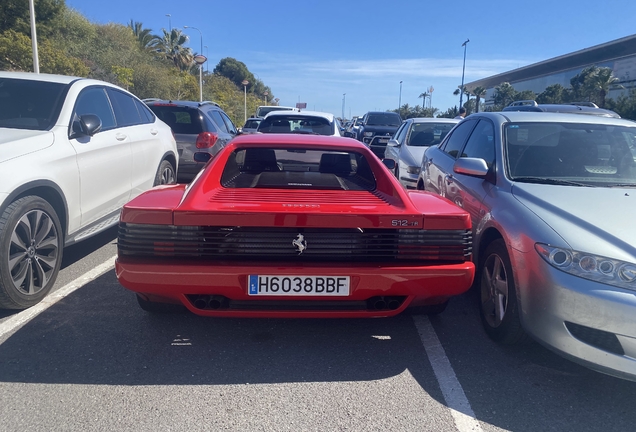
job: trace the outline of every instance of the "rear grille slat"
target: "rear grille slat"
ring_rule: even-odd
[[[322,262],[338,262],[345,261],[362,262],[425,261],[448,262],[462,262],[468,260],[472,251],[472,238],[470,230],[453,230],[443,231],[388,229],[273,228],[269,227],[194,227],[122,224],[119,229],[118,252],[121,256],[186,258],[193,259],[239,260],[248,258],[255,261]],[[295,246],[293,242],[299,239],[299,234],[304,235],[302,247]]]

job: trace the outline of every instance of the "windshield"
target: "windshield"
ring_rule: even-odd
[[[267,133],[294,133],[305,134],[328,135],[334,135],[335,131],[334,124],[329,122],[327,118],[315,116],[291,115],[274,115],[262,120],[258,127],[258,132]]]
[[[375,178],[368,162],[362,154],[355,152],[341,152],[306,149],[260,148],[237,149],[230,155],[221,178],[222,185],[227,188],[263,188],[286,189],[345,190],[366,190],[370,191],[375,189]]]
[[[20,129],[39,130],[49,130],[55,123],[59,115],[63,101],[69,86],[65,84],[30,80],[0,78],[0,127]]]
[[[406,144],[408,146],[422,147],[436,145],[440,143],[448,133],[455,125],[455,123],[435,123],[428,122],[424,123],[414,123],[411,128]]]
[[[368,119],[366,123],[367,125],[388,126],[399,126],[402,121],[398,114],[394,113],[384,113],[380,114],[369,114]]]
[[[505,150],[508,174],[512,180],[545,183],[545,179],[565,180],[587,185],[624,186],[636,185],[636,127],[572,123],[534,123],[512,123],[505,126]]]

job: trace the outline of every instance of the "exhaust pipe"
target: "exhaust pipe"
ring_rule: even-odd
[[[211,296],[208,303],[208,307],[211,309],[216,310],[222,308],[224,304],[224,297],[220,296]]]
[[[393,310],[397,309],[401,306],[401,302],[396,298],[390,298],[389,300],[388,298],[387,305],[388,309]]]
[[[199,296],[193,303],[196,308],[199,309],[206,309],[208,305],[208,297],[206,296]]]

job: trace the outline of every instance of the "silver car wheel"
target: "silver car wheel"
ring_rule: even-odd
[[[8,254],[8,266],[13,284],[16,289],[26,295],[35,295],[45,288],[56,271],[61,255],[58,248],[59,236],[55,224],[49,215],[41,210],[32,210],[21,217],[15,226],[11,235]]]
[[[508,276],[502,258],[495,254],[491,254],[487,259],[483,268],[481,280],[481,305],[484,318],[491,327],[495,328],[500,326],[505,316],[508,304],[509,293],[508,286]]]

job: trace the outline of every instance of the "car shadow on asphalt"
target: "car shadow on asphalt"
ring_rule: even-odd
[[[366,381],[387,379],[408,371],[426,393],[442,405],[446,403],[412,318],[405,314],[389,319],[226,319],[204,318],[190,313],[153,315],[140,310],[132,293],[120,286],[114,274],[110,271],[63,299],[28,323],[0,345],[0,382],[21,383],[117,385],[207,385]],[[445,312],[431,321],[476,416],[481,421],[504,429],[519,431],[554,430],[599,430],[610,418],[615,431],[636,423],[636,413],[630,407],[636,396],[636,384],[599,374],[562,359],[533,342],[515,348],[499,347],[484,336],[469,293],[454,300]]]

